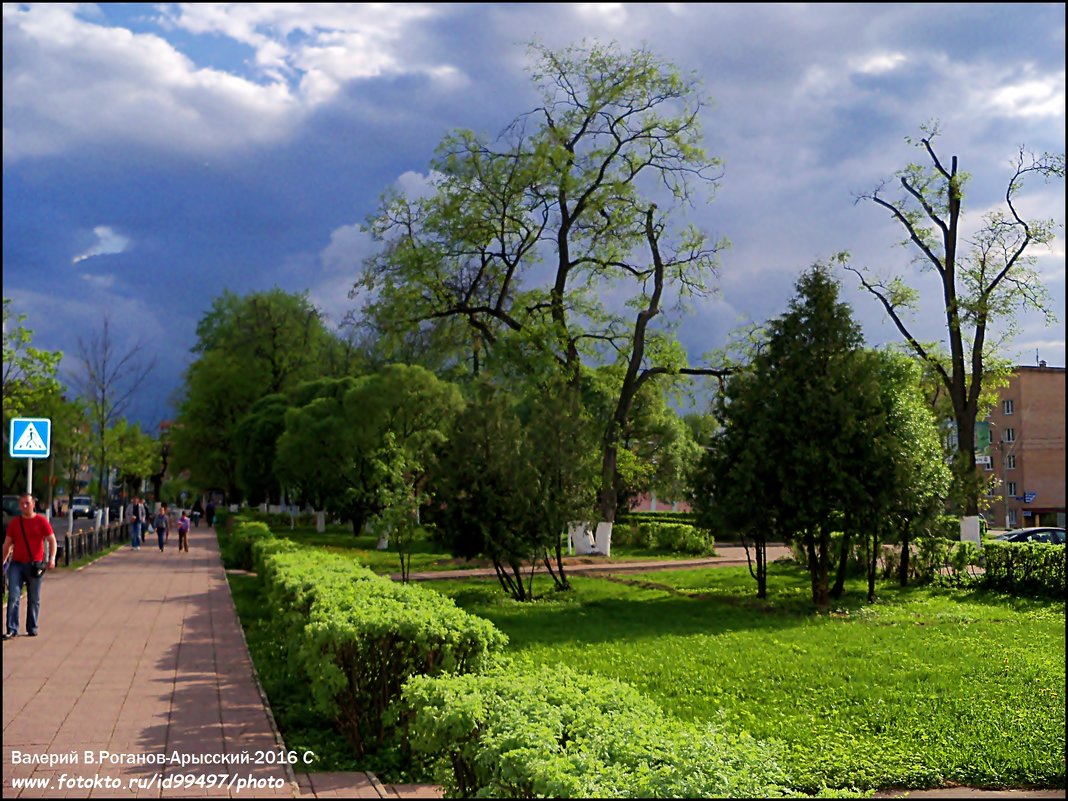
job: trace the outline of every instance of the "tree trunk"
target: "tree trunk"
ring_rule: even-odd
[[[900,586],[905,587],[908,583],[910,561],[911,527],[907,521],[902,527],[901,540],[901,551],[899,565],[899,573],[898,577]]]
[[[868,584],[868,594],[867,599],[869,603],[875,603],[875,583],[879,546],[879,540],[877,531],[874,527],[870,539],[870,551],[866,554],[867,558],[866,560]],[[865,535],[865,545],[867,546],[869,542],[869,538]]]
[[[844,591],[844,583],[847,575],[850,548],[852,544],[851,539],[851,532],[847,529],[843,534],[835,583],[830,591],[830,597],[837,600],[841,597]]]

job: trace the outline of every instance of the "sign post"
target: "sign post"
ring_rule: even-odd
[[[50,454],[50,444],[51,420],[47,418],[12,418],[10,422],[9,437],[9,455],[13,458],[27,458],[27,492],[33,494],[33,458],[48,458]]]

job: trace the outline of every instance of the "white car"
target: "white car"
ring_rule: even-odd
[[[92,518],[95,514],[95,509],[90,496],[75,496],[71,499],[70,508],[74,519],[81,517]]]

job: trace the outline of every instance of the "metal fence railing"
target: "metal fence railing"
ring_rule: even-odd
[[[129,522],[117,522],[108,525],[73,533],[68,533],[63,536],[62,552],[61,557],[64,565],[69,566],[71,562],[101,551],[115,544],[128,542],[130,538]]]

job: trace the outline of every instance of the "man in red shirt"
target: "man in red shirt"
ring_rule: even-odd
[[[35,498],[29,493],[24,493],[19,498],[20,516],[9,522],[3,545],[3,563],[11,556],[11,561],[8,572],[7,630],[3,636],[4,641],[18,636],[19,608],[23,583],[27,586],[28,608],[26,618],[26,629],[29,636],[37,636],[42,577],[33,578],[31,574],[32,562],[45,560],[44,543],[48,543],[48,558],[47,569],[54,569],[57,546],[56,536],[46,516],[35,513]]]

